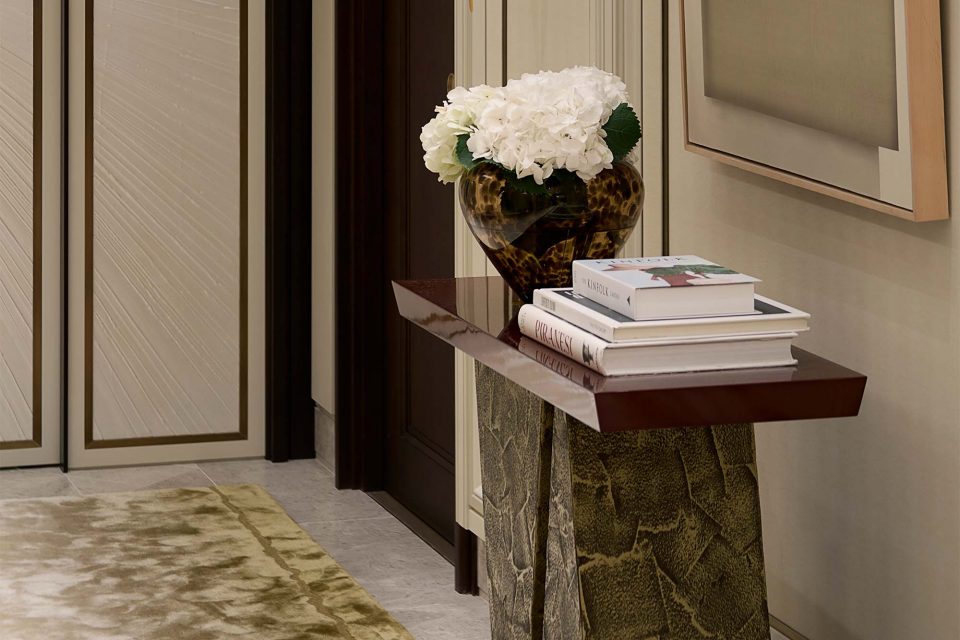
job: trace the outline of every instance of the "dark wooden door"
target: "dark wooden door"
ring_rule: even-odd
[[[453,277],[454,271],[454,191],[452,185],[442,185],[423,165],[419,132],[445,97],[448,76],[454,69],[454,3],[449,0],[392,0],[386,3],[384,26],[384,196],[383,227],[387,234],[386,267],[389,279]],[[387,389],[383,488],[395,501],[452,544],[455,521],[454,436],[454,350],[399,317],[391,288],[384,288]]]

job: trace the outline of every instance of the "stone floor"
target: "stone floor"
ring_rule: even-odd
[[[363,492],[335,490],[332,472],[319,461],[296,461],[277,465],[260,459],[205,463],[73,471],[65,475],[55,468],[0,470],[0,499],[81,495],[126,491],[249,483],[262,485],[283,506],[285,510],[419,640],[486,640],[490,638],[487,603],[483,598],[459,595],[453,592],[453,567]],[[774,630],[771,640],[788,640]]]

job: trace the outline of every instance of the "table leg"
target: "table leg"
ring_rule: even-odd
[[[569,640],[634,639],[681,640],[711,638],[730,640],[766,640],[769,632],[753,428],[750,424],[601,434],[557,410],[553,436],[553,456],[544,629],[544,638]]]
[[[477,363],[477,389],[487,566],[490,583],[491,630],[493,640],[542,640],[544,587],[546,568],[547,514],[550,486],[551,443],[554,414],[554,407],[484,366]]]

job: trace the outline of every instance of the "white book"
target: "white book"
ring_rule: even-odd
[[[645,340],[615,343],[608,342],[553,315],[531,304],[521,307],[518,320],[521,333],[602,374],[609,376],[755,368],[793,365],[797,363],[791,352],[791,343],[796,333],[790,332],[737,336],[664,340]]]
[[[696,256],[686,255],[649,258],[633,258],[574,261],[572,271],[574,291],[616,311],[633,320],[642,320],[731,315],[746,315],[754,312],[754,286],[759,280]]]
[[[635,321],[626,316],[576,292],[571,288],[539,289],[534,292],[533,304],[576,326],[586,330],[610,342],[651,339],[663,339],[786,332],[803,332],[808,330],[809,314],[784,304],[759,295],[754,296],[754,313],[749,315],[719,316],[658,320]]]

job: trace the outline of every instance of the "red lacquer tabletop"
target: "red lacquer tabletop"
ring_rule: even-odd
[[[398,281],[393,284],[400,315],[600,432],[751,422],[764,422],[853,416],[858,414],[866,382],[866,376],[794,346],[797,366],[787,367],[659,375],[604,377],[556,352],[521,338],[515,319],[520,304],[499,277],[430,280]]]

